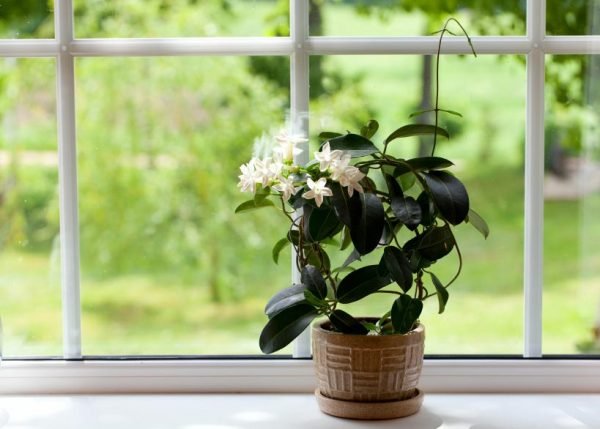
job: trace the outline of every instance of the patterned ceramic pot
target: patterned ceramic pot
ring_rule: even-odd
[[[351,335],[334,332],[328,329],[330,322],[326,321],[313,325],[313,358],[318,381],[318,389],[324,397],[345,401],[367,402],[400,401],[411,399],[417,395],[417,386],[422,369],[425,337],[423,324],[419,324],[416,329],[404,335]]]

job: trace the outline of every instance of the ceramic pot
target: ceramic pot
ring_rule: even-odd
[[[327,413],[349,418],[387,418],[398,417],[398,408],[401,404],[405,406],[412,402],[410,415],[418,410],[422,402],[422,396],[417,387],[422,368],[424,351],[424,326],[420,324],[412,331],[403,335],[352,335],[335,332],[327,328],[331,327],[329,320],[313,325],[313,358],[318,382],[317,397],[322,410]],[[389,417],[362,417],[342,415],[322,409],[323,401],[341,407],[353,403],[373,404],[382,403],[395,405],[396,412]]]

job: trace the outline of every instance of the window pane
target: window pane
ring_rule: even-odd
[[[86,58],[77,60],[78,146],[82,266],[83,352],[88,355],[158,354],[242,354],[259,353],[258,338],[266,319],[262,310],[269,297],[290,282],[290,255],[283,252],[279,266],[270,261],[271,248],[288,230],[283,218],[276,210],[234,215],[235,207],[248,198],[237,190],[239,166],[251,159],[253,140],[283,124],[288,103],[288,58],[263,58],[262,66],[241,57],[181,58]],[[283,74],[278,77],[267,75],[268,64]]]
[[[556,56],[549,58],[546,64],[548,79],[546,89],[547,107],[546,130],[545,221],[544,308],[544,352],[565,354],[576,353],[600,353],[600,224],[598,216],[600,208],[600,143],[598,139],[600,98],[600,87],[597,80],[600,75],[600,56]]]
[[[281,8],[277,0],[172,0],[167,2],[160,0],[74,0],[75,14],[75,30],[77,37],[194,37],[217,36],[287,36],[289,32],[289,15],[287,7]]]
[[[492,229],[487,241],[470,225],[461,225],[454,230],[464,258],[463,273],[450,288],[450,297],[444,315],[437,315],[437,302],[427,300],[422,320],[427,330],[427,353],[435,354],[472,353],[522,353],[523,147],[524,143],[525,75],[522,59],[514,57],[482,56],[477,58],[444,56],[441,65],[440,107],[458,111],[464,115],[463,119],[450,115],[441,116],[441,124],[448,129],[452,137],[449,141],[440,141],[435,155],[454,160],[456,174],[463,180],[469,190],[472,207],[486,219]],[[412,122],[430,121],[431,117],[408,119],[410,113],[431,106],[423,82],[423,66],[428,71],[430,65],[425,57],[397,56],[372,56],[366,57],[334,56],[312,61],[311,73],[324,75],[319,94],[317,85],[312,85],[312,132],[356,130],[370,118],[377,118],[381,126],[374,141],[380,144],[386,136],[400,126]],[[391,306],[391,300],[379,297],[346,306],[352,315],[382,316]],[[421,142],[401,139],[389,148],[394,156],[410,158],[418,155]],[[456,273],[457,255],[453,255],[431,267],[445,284]],[[426,155],[431,150],[430,141],[423,140],[421,149]],[[401,243],[413,236],[405,230],[401,236]],[[376,258],[365,264],[378,262]],[[427,71],[425,80],[431,80]]]
[[[438,2],[427,0],[413,0],[409,1],[383,0],[366,1],[310,0],[311,11],[310,20],[310,34],[314,36],[324,35],[347,36],[406,36],[427,35],[442,28],[445,20],[451,16],[457,18],[466,28],[470,35],[525,35],[525,2],[518,0],[500,2],[492,1],[466,1],[459,9],[454,2]],[[456,26],[448,28],[456,29]]]
[[[54,18],[53,14],[54,4],[54,0],[3,0],[0,4],[0,38],[6,38],[10,39],[19,38],[54,38]]]
[[[596,35],[600,34],[600,2],[593,0],[574,1],[572,2],[561,0],[546,0],[547,8],[547,33],[554,35]]]
[[[4,356],[62,355],[61,333],[60,245],[59,238],[57,153],[55,99],[54,61],[49,59],[8,59],[0,60],[0,115],[2,119],[0,134],[0,311],[4,328],[3,351]]]

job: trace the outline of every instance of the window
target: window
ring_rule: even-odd
[[[61,356],[73,360],[83,356],[258,355],[257,339],[264,320],[257,316],[269,295],[289,282],[290,263],[270,264],[270,249],[278,236],[257,235],[259,224],[277,222],[267,214],[234,218],[236,167],[250,155],[252,142],[284,122],[286,110],[305,133],[352,128],[373,114],[389,129],[423,103],[420,76],[436,47],[436,38],[418,36],[454,11],[431,9],[430,2],[415,1],[413,10],[399,14],[397,2],[289,1],[263,0],[192,2],[66,0],[56,3],[53,9],[20,10],[19,2],[7,2],[15,13],[0,23],[2,146],[1,199],[0,312],[4,322],[4,355],[11,357]],[[598,143],[598,90],[594,78],[598,72],[597,6],[562,11],[560,4],[518,0],[499,6],[490,1],[456,12],[472,31],[479,58],[471,60],[465,39],[450,37],[443,42],[442,103],[465,114],[466,120],[447,123],[457,137],[439,152],[459,159],[479,211],[490,220],[492,235],[485,244],[461,230],[467,248],[465,272],[444,316],[427,315],[429,353],[539,357],[545,354],[598,353],[598,329],[593,331],[600,295],[598,222],[595,217],[600,191]],[[311,354],[307,335],[283,353],[303,358]],[[379,308],[375,300],[365,305],[365,313]],[[189,14],[190,8],[202,8],[203,13]],[[420,142],[406,146],[414,153]],[[223,242],[234,243],[226,250],[219,246]],[[462,311],[449,310],[455,302]]]

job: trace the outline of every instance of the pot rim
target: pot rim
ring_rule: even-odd
[[[314,322],[312,329],[315,331],[321,332],[328,335],[337,335],[351,337],[370,337],[374,338],[395,337],[402,337],[412,335],[420,334],[424,333],[424,325],[418,320],[416,327],[410,331],[404,334],[375,335],[370,336],[366,335],[358,334],[349,334],[330,330],[323,327],[326,324],[332,324],[328,319]],[[374,317],[356,317],[357,320],[377,321],[380,318]]]

